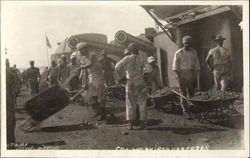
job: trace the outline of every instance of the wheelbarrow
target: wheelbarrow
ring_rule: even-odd
[[[177,95],[174,93],[170,93],[168,94],[163,94],[160,96],[150,96],[149,95],[148,100],[151,100],[153,105],[154,105],[154,108],[158,110],[158,111],[160,110],[164,110],[165,112],[166,106],[166,105],[170,104],[171,105],[170,108],[171,111],[176,110],[175,108],[176,108],[175,104],[178,99],[177,100]]]
[[[39,130],[40,128],[40,123],[44,120],[63,109],[64,108],[70,103],[74,101],[81,93],[85,91],[85,89],[80,90],[71,97],[70,96],[70,92],[66,89],[58,85],[54,85],[43,91],[37,95],[29,99],[24,105],[25,109],[30,117],[23,121],[20,126],[20,129],[26,132],[30,132]]]
[[[70,98],[70,94],[67,89],[64,88],[58,85],[54,85],[43,91],[37,95],[28,100],[25,104],[25,109],[29,115],[30,115],[33,120],[41,122],[42,121],[54,114],[62,109],[77,98],[77,96],[81,94],[85,89],[80,90],[71,97]]]
[[[155,109],[159,110],[168,111],[177,111],[175,104],[178,102],[178,95],[171,91],[177,89],[177,87],[164,87],[164,88],[156,92],[156,94],[148,96],[148,101],[149,99],[152,103]]]
[[[188,98],[177,92],[173,90],[172,90],[175,94],[179,95],[179,96],[187,101],[189,105],[189,111],[192,115],[197,116],[199,121],[201,121],[211,119],[224,119],[229,115],[237,113],[237,112],[234,106],[233,105],[234,101],[239,98],[237,96],[229,98],[224,99],[206,100],[200,100],[196,99]],[[208,117],[211,116],[213,117]]]

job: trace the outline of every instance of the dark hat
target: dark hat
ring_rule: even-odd
[[[29,63],[34,63],[34,60],[30,60]]]
[[[227,39],[221,36],[222,35],[217,35],[215,39],[213,40],[215,41],[224,40]]]

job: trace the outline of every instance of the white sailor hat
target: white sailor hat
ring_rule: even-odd
[[[184,36],[182,39],[183,43],[191,43],[192,39],[192,37],[190,36]]]
[[[65,55],[61,55],[60,58],[66,58],[66,56]]]
[[[147,58],[148,63],[154,62],[155,60],[156,59],[152,56],[151,56]]]
[[[83,48],[87,47],[87,43],[81,42],[76,45],[76,49],[79,50]]]
[[[124,51],[124,55],[128,55],[126,54],[130,53],[128,49],[125,49]]]
[[[77,58],[76,52],[73,52],[70,57],[70,59]]]

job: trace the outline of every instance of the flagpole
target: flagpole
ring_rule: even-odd
[[[48,67],[49,65],[49,59],[48,48],[46,44],[47,57]]]
[[[48,68],[49,66],[49,55],[47,43],[47,35],[45,33],[45,39],[46,45],[45,43],[46,48],[47,56]]]

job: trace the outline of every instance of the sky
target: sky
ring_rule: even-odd
[[[2,6],[3,10],[2,15],[3,28],[2,37],[2,47],[7,47],[7,57],[9,58],[11,66],[15,63],[19,68],[28,67],[29,65],[29,60],[35,60],[35,66],[45,66],[48,64],[46,47],[45,34],[46,34],[53,48],[47,50],[51,54],[57,49],[57,43],[72,35],[84,33],[100,33],[108,35],[108,41],[113,40],[115,33],[119,30],[123,30],[133,35],[137,35],[144,33],[144,29],[148,27],[154,27],[154,20],[148,15],[144,9],[137,5],[124,5],[120,6],[116,5],[78,5],[42,4],[29,4],[3,3]]]

